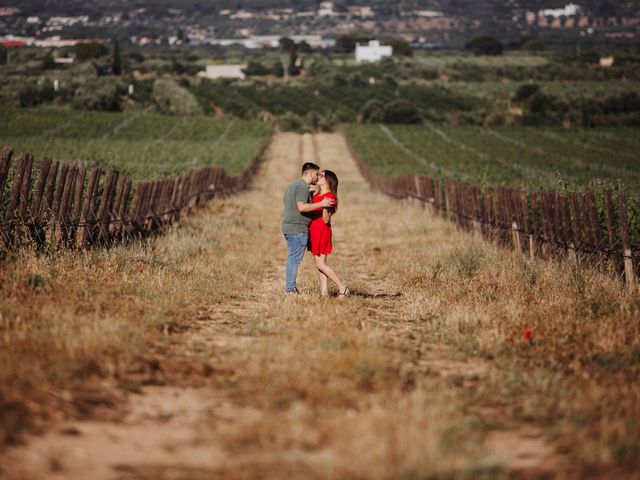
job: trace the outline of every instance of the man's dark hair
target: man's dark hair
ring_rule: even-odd
[[[309,170],[320,170],[320,167],[317,165],[313,163],[307,162],[308,163],[304,163],[302,167],[302,174],[304,175],[305,172]]]

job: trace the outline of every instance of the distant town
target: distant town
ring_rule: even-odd
[[[90,40],[108,40],[116,35],[125,45],[138,46],[220,45],[225,46],[235,44],[251,49],[276,47],[282,35],[293,36],[295,41],[305,41],[313,48],[324,49],[334,47],[336,37],[346,33],[357,31],[374,37],[395,36],[410,42],[414,47],[433,48],[467,41],[474,32],[483,30],[483,22],[499,22],[498,37],[514,38],[562,32],[578,37],[598,36],[603,39],[636,40],[640,30],[640,15],[639,11],[607,15],[607,11],[590,12],[578,4],[570,3],[558,8],[532,10],[517,8],[505,12],[499,21],[493,18],[485,20],[445,11],[413,9],[392,12],[370,5],[344,5],[326,1],[318,4],[317,9],[304,8],[226,9],[196,13],[189,9],[170,8],[160,11],[144,8],[115,11],[105,9],[101,14],[81,14],[73,16],[54,15],[25,10],[18,5],[0,7],[0,43],[5,46],[63,47]]]

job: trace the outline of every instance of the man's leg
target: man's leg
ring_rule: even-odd
[[[296,282],[298,267],[302,260],[307,246],[308,237],[308,233],[303,233],[299,234],[293,234],[285,235],[288,249],[288,256],[286,270],[286,293],[292,293],[297,291],[297,287]]]

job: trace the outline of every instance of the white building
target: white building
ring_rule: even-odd
[[[384,57],[392,56],[393,50],[391,46],[381,46],[379,41],[375,40],[371,40],[368,45],[364,45],[356,44],[355,57],[357,62],[367,61],[374,62],[378,61]]]
[[[206,66],[206,71],[199,72],[199,76],[211,79],[226,78],[234,78],[243,79],[247,76],[241,71],[248,66],[244,64],[211,64]]]
[[[577,4],[569,3],[562,8],[554,9],[545,9],[541,11],[544,16],[551,16],[557,18],[563,16],[568,17],[577,15],[581,11],[581,7]]]

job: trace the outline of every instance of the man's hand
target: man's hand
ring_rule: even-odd
[[[318,204],[323,208],[329,208],[334,206],[335,204],[335,200],[330,198],[325,198]]]
[[[317,203],[313,203],[297,202],[298,211],[302,213],[306,213],[321,210],[325,208],[329,208],[335,206],[335,200],[330,198],[324,198],[323,200]]]

